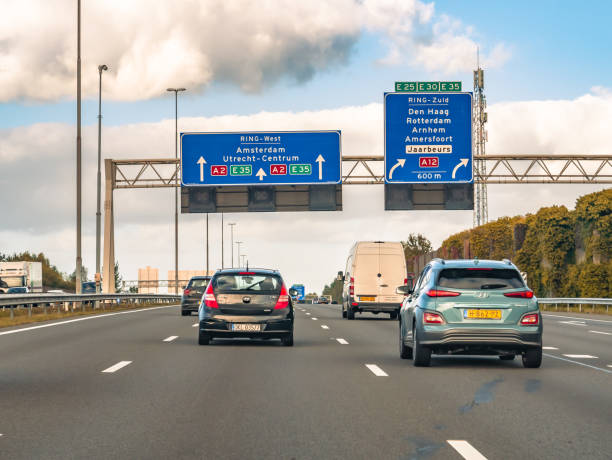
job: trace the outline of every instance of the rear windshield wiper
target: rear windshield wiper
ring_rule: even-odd
[[[493,284],[485,284],[481,285],[480,289],[497,289],[507,287],[509,286],[506,284],[495,284],[491,283]]]
[[[263,279],[245,288],[244,290],[250,290],[256,286],[262,283],[265,279]]]

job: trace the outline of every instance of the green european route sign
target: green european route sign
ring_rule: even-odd
[[[431,82],[395,82],[395,91],[398,92],[462,92],[462,82],[442,81],[433,81]]]
[[[290,164],[289,167],[289,173],[292,175],[310,175],[312,172],[312,165],[310,164]]]
[[[233,176],[251,176],[252,174],[252,165],[231,165],[230,168],[230,175]]]

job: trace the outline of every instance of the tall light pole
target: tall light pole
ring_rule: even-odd
[[[102,72],[108,70],[107,65],[98,65],[99,77],[99,102],[98,125],[98,140],[97,173],[97,200],[96,223],[96,272],[95,276],[96,288],[96,293],[100,293],[100,250],[101,246],[100,242],[101,232],[101,118],[102,120],[101,108]]]
[[[210,214],[206,213],[206,276],[210,275],[209,274],[209,215]]]
[[[241,262],[240,257],[241,259],[240,250],[240,246],[242,243],[242,241],[237,241],[236,244],[238,247],[238,252],[237,250],[238,258],[237,256],[238,262],[239,267],[241,264]]]
[[[176,181],[174,205],[175,203],[175,293],[178,293],[178,174],[175,175]],[[184,88],[167,88],[168,92],[175,92],[175,158],[178,159],[178,93],[187,90]]]
[[[234,252],[233,248],[234,244],[233,245],[234,226],[237,224],[235,223],[228,223],[231,229],[231,268],[234,268]]]
[[[81,294],[82,290],[81,272],[82,268],[81,245],[81,2],[78,0],[77,3],[77,128],[76,151],[76,230],[76,257],[75,280],[75,290],[76,294]]]
[[[221,213],[221,267],[223,270],[224,266],[224,215],[225,214]]]
[[[244,254],[240,256],[243,258],[242,265],[243,267],[247,267],[246,266],[245,260],[247,256],[248,255]]]

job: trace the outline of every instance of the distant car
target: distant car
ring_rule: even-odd
[[[290,295],[279,272],[274,270],[254,269],[247,271],[236,269],[224,269],[216,272],[207,286],[199,313],[199,331],[198,344],[207,345],[214,338],[279,338],[284,346],[293,346],[293,334],[294,312]]]
[[[9,287],[6,293],[9,294],[15,294],[28,293],[29,291],[30,290],[26,287],[11,287],[10,289]]]
[[[524,367],[532,368],[540,367],[542,359],[542,319],[537,300],[525,283],[518,269],[510,261],[464,260],[448,260],[434,259],[422,271],[413,290],[405,286],[397,286],[397,292],[410,295],[404,301],[400,311],[399,332],[399,351],[401,359],[413,359],[414,366],[429,366],[431,354],[497,355],[501,360],[513,360],[517,354],[521,354]]]
[[[318,303],[321,304],[329,304],[330,301],[329,300],[326,296],[320,296],[318,299]]]
[[[183,290],[181,298],[181,316],[190,316],[192,312],[197,312],[199,308],[204,292],[210,281],[211,277],[209,276],[193,276]]]

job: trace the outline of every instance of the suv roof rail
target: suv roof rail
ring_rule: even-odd
[[[435,258],[431,260],[434,261],[438,262],[442,264],[445,264],[445,260],[441,258]]]

